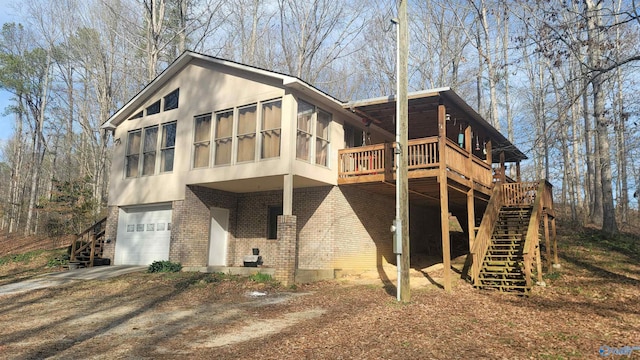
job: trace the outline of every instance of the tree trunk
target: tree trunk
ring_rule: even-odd
[[[605,115],[605,96],[603,88],[603,74],[596,72],[591,80],[593,95],[594,116],[596,123],[597,148],[598,152],[597,157],[600,162],[600,168],[602,191],[602,204],[603,218],[602,229],[604,233],[613,234],[618,232],[615,216],[615,211],[612,185],[613,181],[611,167],[611,158],[608,134],[608,120]],[[592,69],[598,69],[602,64],[602,47],[604,42],[603,41],[601,13],[602,2],[595,3],[591,0],[585,0],[588,38],[589,64]]]

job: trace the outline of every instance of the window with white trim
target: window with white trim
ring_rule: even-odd
[[[229,110],[217,113],[216,114],[215,134],[214,138],[215,142],[215,152],[214,165],[227,165],[231,163],[232,147],[232,139],[234,112],[233,110]]]
[[[237,140],[237,148],[236,161],[239,162],[255,161],[256,132],[257,118],[257,107],[254,103],[254,105],[245,106],[238,109]]]
[[[152,126],[144,129],[143,144],[143,156],[142,175],[153,175],[155,172],[156,159],[156,155],[158,135],[158,126]]]
[[[177,126],[177,122],[176,121],[162,125],[162,129],[161,154],[161,159],[160,172],[169,172],[173,171],[173,167],[175,151],[176,130]]]
[[[261,159],[280,157],[281,119],[282,100],[278,99],[278,100],[267,102],[262,104],[261,131]]]
[[[197,116],[195,119],[194,146],[194,153],[193,168],[209,167],[210,146],[211,138],[211,114],[207,114],[205,115]]]
[[[127,138],[127,145],[125,157],[125,176],[128,178],[133,177],[137,177],[139,173],[139,168],[140,150],[142,131],[141,129],[137,129],[139,130],[129,131]]]
[[[331,114],[313,105],[302,100],[298,100],[297,132],[296,141],[296,159],[325,166],[328,166],[330,138],[330,125],[332,118]]]

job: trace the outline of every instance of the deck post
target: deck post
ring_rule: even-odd
[[[439,160],[439,173],[438,178],[440,195],[441,217],[442,245],[442,250],[444,270],[444,290],[451,293],[451,272],[450,245],[449,222],[448,193],[447,177],[446,146],[446,108],[442,103],[438,107],[438,128],[439,134],[438,138]]]
[[[506,183],[506,176],[505,159],[505,155],[504,151],[501,151],[500,154],[500,167],[501,171],[500,178],[500,183]]]
[[[468,157],[467,162],[470,187],[467,193],[467,200],[468,230],[469,252],[473,249],[475,238],[475,219],[474,196],[474,180],[475,180],[473,163],[472,140],[471,141],[472,134],[471,127],[469,124],[465,130],[464,136],[465,140],[465,149],[468,153]]]
[[[485,162],[491,166],[492,164],[492,141],[490,140],[488,140],[485,146],[486,154],[486,158]]]
[[[549,232],[549,216],[545,209],[543,220],[545,241],[546,255],[548,268],[548,272],[551,273],[552,271],[552,265],[551,246]]]
[[[516,180],[517,182],[521,182],[521,172],[520,161],[517,161],[516,164]]]

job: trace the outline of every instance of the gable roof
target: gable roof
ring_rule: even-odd
[[[191,51],[185,51],[163,71],[101,125],[101,129],[113,129],[125,120],[131,113],[142,105],[147,99],[149,95],[154,93],[158,90],[170,79],[178,73],[188,64],[195,59],[201,60],[206,62],[244,71],[274,79],[282,82],[282,86],[298,90],[314,97],[320,97],[341,109],[344,104],[344,102],[318,89],[299,78],[249,65],[244,64],[211,56]]]

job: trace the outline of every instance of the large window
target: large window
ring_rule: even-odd
[[[316,138],[315,159],[316,164],[328,166],[329,139],[330,131],[329,131],[332,118],[330,114],[324,111],[319,110],[317,115],[316,130],[315,134]]]
[[[231,163],[232,145],[233,117],[233,110],[216,113],[215,143],[215,165],[227,165]]]
[[[173,170],[173,164],[174,160],[175,148],[176,130],[177,122],[173,122],[162,125],[162,130],[161,155],[161,165],[160,172],[169,172]]]
[[[272,158],[280,156],[281,117],[281,108],[282,104],[281,100],[277,100],[262,104],[261,133],[262,139],[261,156],[262,159]]]
[[[158,126],[144,128],[143,162],[142,175],[152,175],[155,173],[156,155],[157,146],[158,130]]]
[[[209,166],[210,143],[211,135],[211,114],[195,117],[194,151],[194,158],[193,167],[196,168],[205,167]]]
[[[256,135],[257,105],[251,105],[249,106],[243,107],[238,110],[237,142],[237,162],[253,161],[255,158],[255,151]]]
[[[296,158],[300,160],[306,161],[324,166],[328,166],[328,156],[330,140],[330,124],[332,119],[331,114],[318,108],[313,105],[298,99],[297,133],[296,142]]]
[[[313,118],[315,110],[314,106],[306,102],[299,100],[298,103],[297,128],[296,153],[297,159],[308,161],[310,160],[312,129]]]
[[[134,177],[138,176],[139,166],[139,157],[141,141],[142,130],[136,130],[128,133],[125,164],[126,167],[125,174],[126,177]]]

